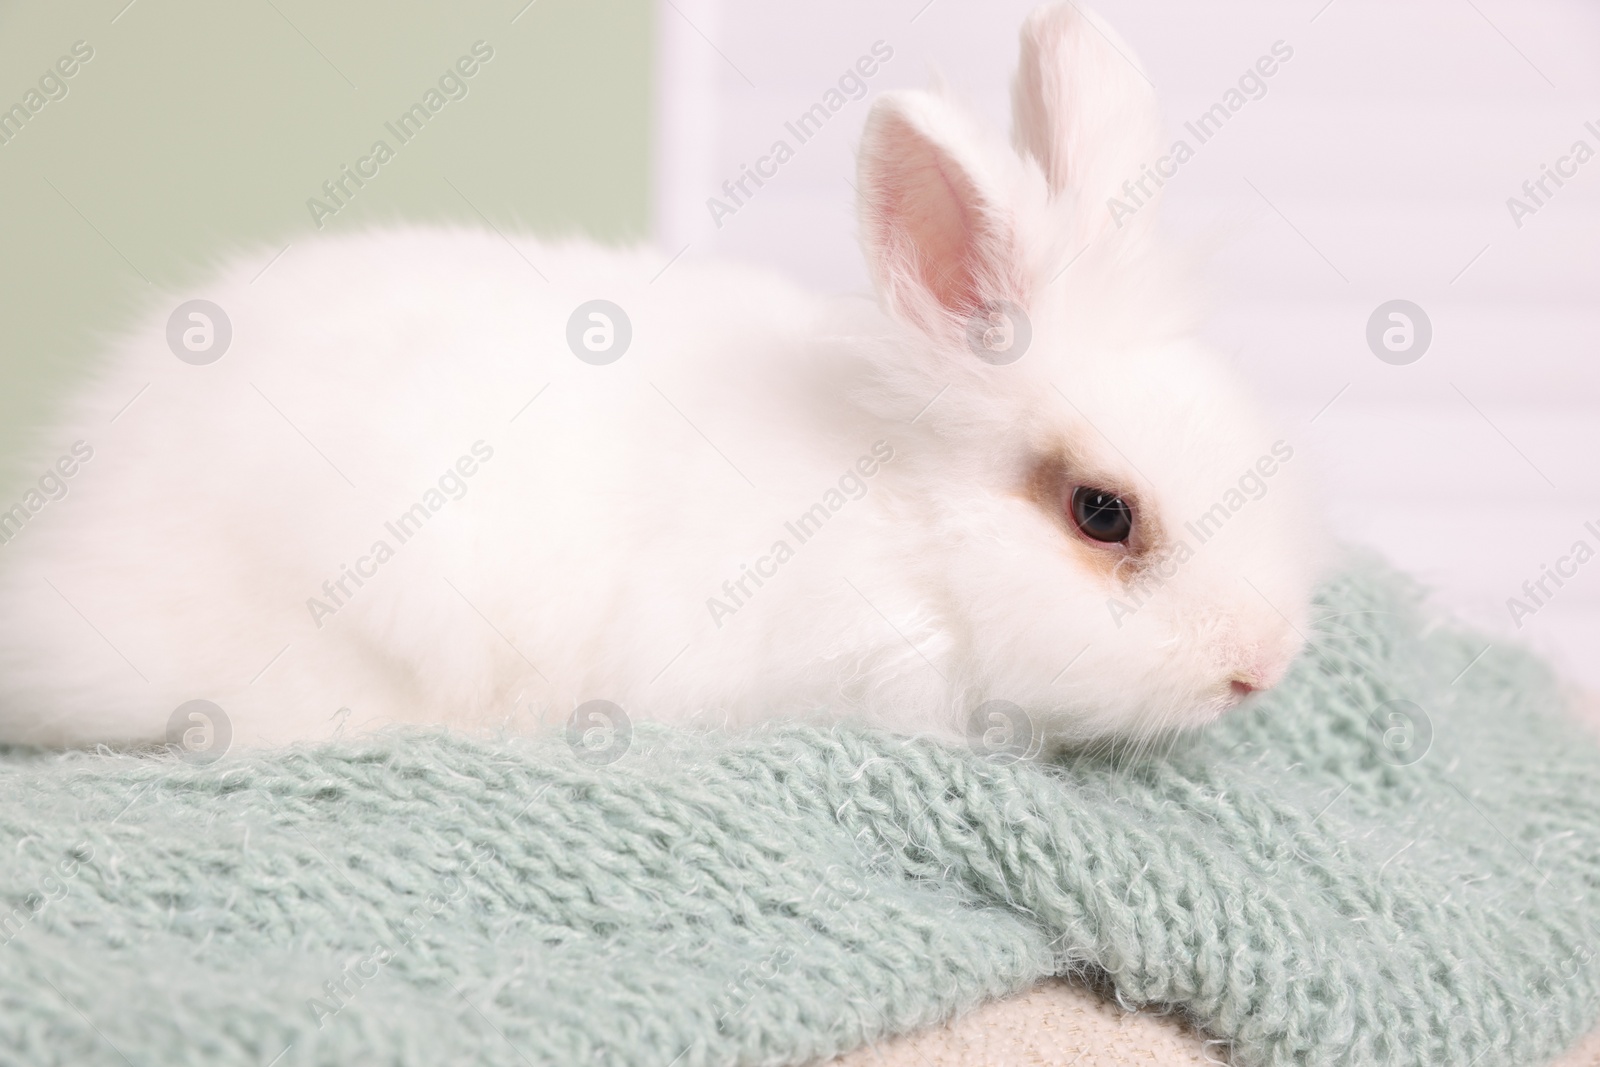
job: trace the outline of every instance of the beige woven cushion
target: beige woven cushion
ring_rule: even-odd
[[[1077,981],[1053,978],[1016,997],[990,1002],[958,1020],[855,1051],[832,1062],[831,1067],[1078,1067],[1187,1067],[1229,1063],[1225,1044],[1212,1041],[1184,1025],[1177,1016],[1124,1012]],[[1600,1031],[1595,1032],[1551,1067],[1600,1067]]]

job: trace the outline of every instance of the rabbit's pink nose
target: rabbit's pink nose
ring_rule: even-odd
[[[1236,697],[1240,699],[1254,692],[1271,689],[1279,683],[1287,672],[1288,660],[1257,652],[1237,665],[1230,679],[1231,688]]]
[[[1239,670],[1230,678],[1230,692],[1236,704],[1252,693],[1272,688],[1281,677],[1283,671],[1259,662],[1250,667]]]

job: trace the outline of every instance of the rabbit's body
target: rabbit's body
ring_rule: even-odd
[[[94,450],[53,503],[3,546],[1,648],[6,736],[53,743],[162,738],[172,709],[194,697],[216,701],[241,735],[279,741],[389,720],[524,726],[590,697],[676,719],[700,706],[758,715],[764,692],[815,703],[872,659],[922,661],[838,579],[845,574],[910,629],[924,625],[861,527],[885,523],[885,464],[805,542],[786,529],[901,428],[795,400],[827,386],[828,344],[808,343],[826,311],[821,303],[752,271],[674,264],[650,254],[525,243],[525,255],[554,280],[545,284],[492,232],[410,230],[325,239],[295,249],[252,284],[268,254],[239,260],[205,294],[228,312],[235,340],[218,363],[193,367],[172,356],[159,312],[114,353],[109,368],[55,433],[40,470],[80,439]],[[565,345],[568,315],[598,293],[627,309],[634,339],[617,363],[584,364]],[[762,651],[775,614],[789,617],[788,637],[817,653],[797,671]],[[795,551],[764,587],[745,576],[782,539]],[[744,684],[708,687],[707,674]],[[877,316],[860,300],[855,317]],[[902,681],[930,694],[926,679]]]
[[[509,241],[494,233],[416,228],[301,241],[262,274],[271,252],[241,258],[198,293],[227,312],[234,340],[221,360],[199,367],[176,358],[165,337],[172,299],[115,346],[102,372],[45,440],[39,471],[84,441],[66,497],[30,514],[0,550],[0,738],[53,744],[164,740],[174,708],[198,698],[221,706],[238,741],[276,743],[404,720],[490,730],[562,723],[583,701],[611,700],[634,719],[739,724],[770,717],[859,718],[904,731],[958,737],[985,701],[1014,702],[1042,740],[1144,734],[1204,721],[1279,676],[1299,642],[1316,555],[1285,444],[1264,430],[1224,369],[1188,340],[1142,234],[1100,240],[1092,190],[1058,190],[1043,148],[992,166],[941,102],[907,93],[875,109],[862,159],[864,240],[881,301],[817,298],[757,272],[582,245]],[[568,343],[570,317],[595,298],[624,309],[633,339],[615,363],[586,363]],[[1139,517],[1125,544],[1103,544],[1080,534],[1065,502],[1080,485],[1116,489]],[[1015,363],[980,359],[966,321],[997,300],[1026,309],[1033,340]],[[1065,7],[1029,23],[1035,37],[1101,50]],[[1061,117],[1057,86],[1033,87],[1054,129],[1090,129]],[[1184,529],[1227,502],[1204,540]],[[1121,149],[1103,166],[1120,177],[1129,155]]]

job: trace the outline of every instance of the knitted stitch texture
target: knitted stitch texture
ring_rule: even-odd
[[[1556,686],[1533,658],[1429,621],[1412,586],[1365,561],[1324,586],[1314,646],[1276,692],[1155,759],[1006,764],[961,748],[852,729],[781,728],[750,736],[706,735],[639,727],[623,757],[605,766],[584,762],[563,739],[479,741],[415,732],[293,750],[232,754],[212,764],[108,753],[0,754],[0,1062],[8,1065],[585,1064],[797,1064],[924,1024],[1073,967],[1102,972],[1125,1002],[1176,1004],[1249,1065],[1532,1065],[1575,1041],[1600,1013],[1600,752],[1558,713]],[[1409,723],[1373,712],[1395,698],[1415,702]]]

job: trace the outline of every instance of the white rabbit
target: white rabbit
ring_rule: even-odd
[[[821,299],[751,269],[460,229],[403,227],[299,241],[264,273],[271,250],[238,258],[202,289],[153,306],[49,432],[24,475],[37,482],[0,523],[0,740],[53,744],[162,742],[186,701],[213,701],[237,744],[283,743],[409,721],[488,731],[562,724],[585,701],[609,700],[633,720],[739,725],[779,717],[858,721],[955,740],[1015,705],[1031,746],[1153,736],[1206,721],[1281,677],[1308,627],[1309,592],[1323,557],[1292,443],[1269,432],[1222,363],[1200,346],[1145,209],[1118,224],[1104,205],[1161,150],[1154,96],[1107,28],[1067,3],[1038,10],[1023,27],[1013,150],[984,140],[941,95],[887,93],[871,109],[859,155],[860,230],[878,299]]]

